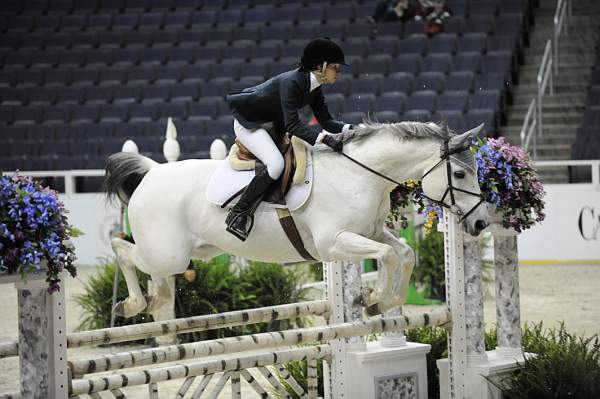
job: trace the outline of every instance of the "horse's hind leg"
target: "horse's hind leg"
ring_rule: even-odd
[[[153,274],[152,278],[153,292],[149,299],[147,308],[147,312],[152,314],[154,313],[166,304],[170,302],[171,297],[174,296],[174,277],[167,277],[169,278],[154,276]]]
[[[147,303],[145,298],[141,290],[135,269],[136,265],[139,261],[135,255],[135,245],[129,242],[119,238],[113,238],[111,241],[111,246],[117,257],[118,263],[124,275],[128,289],[129,295],[125,300],[118,302],[113,310],[116,315],[128,318],[136,315],[146,309]]]

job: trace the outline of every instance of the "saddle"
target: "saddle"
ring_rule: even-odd
[[[277,182],[266,192],[263,200],[272,203],[284,205],[286,203],[285,196],[288,192],[293,184],[298,184],[303,182],[306,169],[306,164],[307,160],[305,147],[302,141],[294,136],[290,139],[286,134],[277,145],[284,158],[284,170]],[[235,170],[253,170],[257,171],[265,167],[260,160],[237,139],[229,152],[229,162],[231,167]]]
[[[276,182],[265,194],[262,200],[271,203],[285,205],[285,208],[276,208],[279,221],[286,235],[298,253],[306,260],[315,261],[311,254],[306,250],[299,232],[286,203],[285,196],[294,184],[309,183],[309,181],[304,181],[307,164],[306,147],[301,140],[293,136],[291,139],[286,135],[276,144],[284,157],[284,171]],[[251,170],[258,170],[266,167],[237,139],[231,148],[228,157],[231,168],[238,171]],[[241,193],[243,189],[226,201],[222,207],[231,201]]]

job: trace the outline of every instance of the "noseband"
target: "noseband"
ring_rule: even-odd
[[[468,150],[470,146],[460,147],[450,151],[449,146],[449,139],[446,139],[440,148],[441,156],[440,161],[432,167],[421,177],[421,181],[429,174],[444,162],[446,163],[447,177],[448,184],[443,196],[440,200],[433,199],[424,194],[423,197],[436,204],[448,210],[459,217],[459,223],[463,222],[470,215],[483,203],[483,195],[464,190],[453,186],[452,183],[452,174],[450,156],[454,154]],[[456,206],[455,195],[455,191],[478,197],[481,200],[465,214],[460,207]],[[410,192],[411,188],[367,166],[346,154],[342,152],[341,155],[363,168],[374,174],[391,182],[403,188],[406,192]],[[443,201],[449,193],[451,203],[448,204]]]

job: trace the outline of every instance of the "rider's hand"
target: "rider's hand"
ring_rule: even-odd
[[[339,139],[337,138],[333,135],[324,135],[326,136],[322,139],[322,143],[325,144],[337,152],[342,152],[343,148],[343,142]]]

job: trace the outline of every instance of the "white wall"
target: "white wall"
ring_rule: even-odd
[[[58,195],[68,211],[68,219],[70,223],[85,233],[83,236],[74,239],[77,258],[76,265],[95,265],[99,263],[98,258],[106,256],[114,256],[110,244],[110,240],[111,234],[119,230],[119,209],[114,205],[107,204],[103,194],[80,194],[66,195],[62,194]]]
[[[600,262],[600,186],[588,184],[558,184],[545,186],[546,193],[546,220],[521,234],[518,241],[520,262],[527,263],[587,263],[591,261]]]

